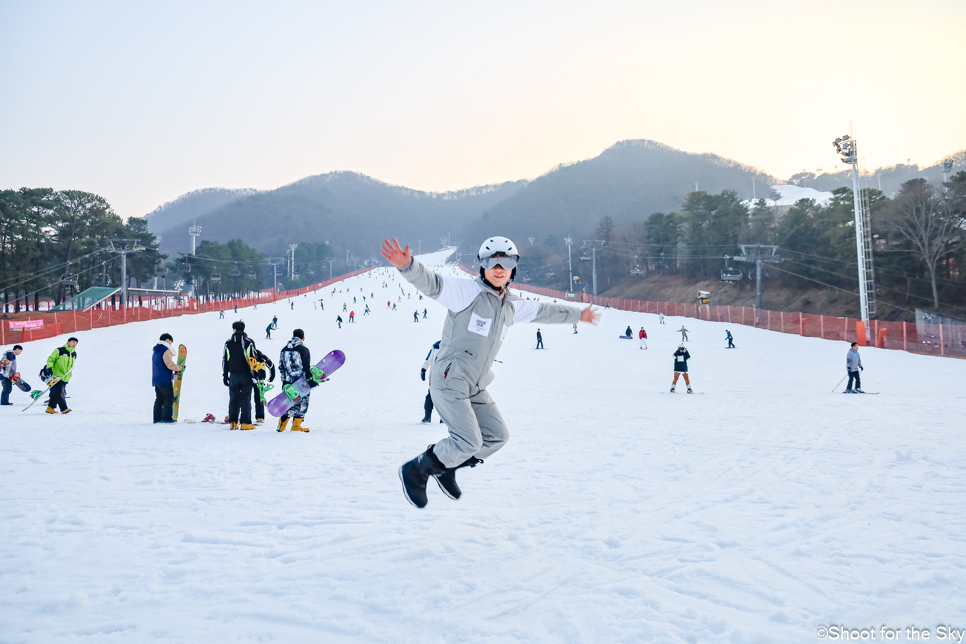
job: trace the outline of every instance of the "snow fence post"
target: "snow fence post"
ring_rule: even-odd
[[[887,329],[883,329],[879,330],[877,328],[877,348],[886,348],[885,343],[886,338],[887,334]],[[878,325],[875,326],[878,327]]]
[[[944,348],[945,348],[944,337],[944,324],[940,324],[940,341],[941,357],[945,357],[945,353]]]
[[[805,338],[805,326],[807,319],[806,317],[800,315],[800,335]]]
[[[902,323],[903,327],[903,349],[904,351],[908,351],[907,344],[907,324],[904,320]]]
[[[780,330],[783,334],[784,332],[784,313],[782,310],[780,313]]]
[[[860,346],[867,346],[866,336],[865,331],[865,327],[864,323],[860,320],[856,320],[856,325],[855,325],[857,337],[857,341]]]

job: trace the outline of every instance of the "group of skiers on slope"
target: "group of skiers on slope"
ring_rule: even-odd
[[[54,383],[49,386],[49,398],[46,414],[65,414],[71,411],[66,402],[66,386],[70,379],[76,358],[76,347],[79,340],[75,337],[70,337],[64,345],[53,350],[39,374],[43,383]],[[0,392],[0,406],[12,406],[9,397],[14,385],[26,392],[30,392],[30,387],[25,386],[17,367],[17,358],[23,353],[23,347],[18,344],[0,355]],[[42,394],[44,390],[34,390],[30,396],[35,399]]]

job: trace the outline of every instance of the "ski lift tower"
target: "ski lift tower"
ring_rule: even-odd
[[[755,304],[756,312],[762,308],[762,272],[764,263],[779,263],[784,261],[783,257],[777,255],[778,246],[754,244],[755,245],[740,245],[743,255],[739,256],[735,256],[731,258],[736,261],[749,262],[754,262],[756,266],[756,297]]]
[[[289,244],[290,262],[290,269],[289,271],[290,275],[290,279],[294,280],[295,268],[295,251],[298,245],[297,243],[295,244]]]
[[[603,250],[607,243],[605,240],[584,240],[585,246],[589,245],[592,251],[593,295],[597,296],[598,292],[597,285],[598,284],[597,277],[597,270],[596,259],[598,250],[604,251]]]
[[[127,303],[127,294],[128,284],[126,266],[126,255],[146,249],[138,244],[138,240],[132,239],[109,240],[111,246],[109,251],[121,255],[121,306],[124,311]]]
[[[202,227],[196,225],[196,219],[195,224],[189,228],[189,235],[191,236],[192,240],[191,254],[195,256],[196,246],[196,239],[200,236],[202,231]]]
[[[872,258],[871,227],[868,209],[863,207],[861,192],[859,186],[859,160],[856,140],[849,135],[845,135],[834,140],[833,144],[843,163],[850,164],[852,168],[854,211],[854,219],[856,238],[861,317],[865,328],[866,340],[870,339],[869,317],[875,314],[875,288]]]
[[[277,275],[278,267],[287,263],[287,260],[282,258],[270,258],[266,260],[268,264],[272,267],[273,277],[272,289],[274,294],[278,292],[278,284]]]

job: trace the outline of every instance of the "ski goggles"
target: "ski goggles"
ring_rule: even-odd
[[[481,259],[480,260],[480,264],[483,269],[492,269],[499,265],[506,270],[511,270],[517,267],[517,259],[513,257],[503,256],[493,256]]]

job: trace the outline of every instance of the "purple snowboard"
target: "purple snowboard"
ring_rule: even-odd
[[[334,350],[321,359],[315,366],[321,370],[327,377],[340,368],[345,363],[345,354],[339,350]],[[293,406],[296,404],[283,392],[281,392],[266,404],[267,409],[274,417],[280,417]],[[305,395],[311,390],[309,383],[304,376],[297,381],[293,385],[300,395]]]

